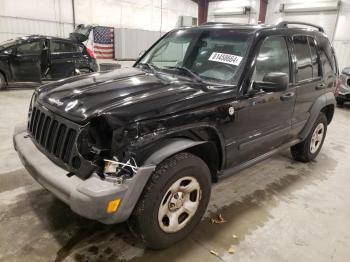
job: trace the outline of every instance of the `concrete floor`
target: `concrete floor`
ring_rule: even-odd
[[[37,184],[22,167],[12,147],[12,133],[15,123],[25,121],[32,89],[0,92],[0,249],[0,261],[117,261],[121,260],[132,261],[290,261],[350,261],[350,145],[349,141],[350,107],[337,108],[334,121],[329,128],[326,140],[322,150],[316,161],[308,164],[294,162],[287,151],[233,176],[214,186],[211,200],[206,217],[198,227],[188,238],[166,250],[160,251],[145,250],[143,246],[130,235],[125,224],[108,226],[81,218],[70,211],[70,209]],[[222,215],[228,222],[218,225],[209,223],[209,216]],[[232,255],[227,252],[230,245],[235,245],[236,253]],[[218,256],[211,254],[210,250],[216,251]]]

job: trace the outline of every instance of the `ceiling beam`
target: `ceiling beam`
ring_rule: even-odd
[[[259,14],[258,23],[265,23],[266,15],[267,8],[268,2],[268,0],[260,0],[260,7]]]
[[[198,0],[198,25],[200,25],[206,22],[207,22],[208,10],[208,8],[209,0]]]

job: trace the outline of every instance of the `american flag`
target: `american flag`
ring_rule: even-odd
[[[99,59],[113,59],[114,55],[114,29],[115,28],[98,26],[93,29],[93,40],[94,38],[93,45],[94,53],[96,54],[96,58]]]

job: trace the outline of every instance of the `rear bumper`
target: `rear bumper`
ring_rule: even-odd
[[[102,222],[106,224],[110,224],[122,222],[128,219],[132,212],[141,194],[143,189],[155,167],[154,165],[140,167],[137,172],[131,179],[127,179],[121,184],[117,184],[103,180],[95,174],[84,180],[74,175],[70,177],[66,176],[68,172],[55,164],[42,153],[37,148],[28,135],[26,129],[26,125],[21,125],[16,127],[13,137],[14,146],[23,164],[34,179],[64,202],[76,213],[84,217]],[[118,198],[121,199],[119,207],[115,213],[107,213],[107,207],[109,202]]]

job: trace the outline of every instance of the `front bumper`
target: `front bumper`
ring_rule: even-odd
[[[340,87],[337,95],[336,98],[338,101],[342,101],[347,102],[345,101],[350,101],[350,87],[349,87],[345,85],[340,85]]]
[[[123,184],[117,184],[103,180],[95,174],[84,180],[76,176],[67,176],[67,171],[58,166],[38,150],[27,133],[26,129],[26,125],[20,125],[15,128],[13,139],[14,146],[23,164],[34,179],[68,205],[76,213],[84,217],[102,222],[106,224],[110,224],[122,222],[128,219],[132,212],[151,174],[156,169],[154,165],[140,167],[137,172],[132,178],[124,180]],[[109,202],[118,198],[121,199],[120,205],[115,213],[107,213],[107,207]]]

